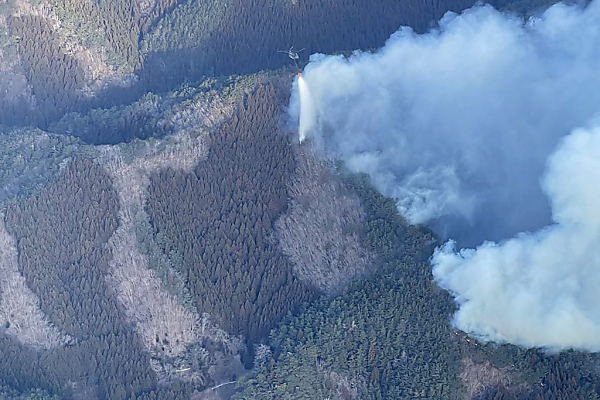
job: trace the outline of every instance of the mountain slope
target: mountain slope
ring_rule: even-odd
[[[134,101],[149,91],[165,92],[186,81],[196,81],[208,76],[255,73],[261,70],[278,68],[291,63],[286,55],[277,52],[293,45],[305,49],[301,54],[303,62],[313,52],[329,53],[360,48],[365,49],[378,47],[403,24],[424,31],[448,10],[460,11],[474,4],[473,0],[425,1],[347,0],[340,2],[307,0],[293,1],[249,1],[229,0],[222,2],[203,0],[104,0],[100,1],[8,0],[0,5],[0,103],[4,112],[0,118],[0,124],[46,127],[68,112],[105,108]],[[496,6],[513,4],[498,0]]]
[[[431,234],[406,224],[398,215],[393,201],[385,198],[373,190],[365,178],[355,176],[350,179],[365,206],[368,231],[365,239],[372,251],[380,257],[384,264],[376,275],[352,286],[346,294],[332,300],[324,299],[316,302],[302,313],[288,319],[272,332],[268,344],[273,355],[266,358],[258,365],[254,376],[240,382],[236,399],[292,399],[315,398],[348,399],[545,399],[597,399],[600,387],[600,377],[597,372],[598,356],[569,352],[553,355],[534,349],[526,351],[510,345],[481,344],[450,327],[450,318],[454,310],[451,297],[434,284],[428,259]]]

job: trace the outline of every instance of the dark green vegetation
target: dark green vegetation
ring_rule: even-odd
[[[451,297],[433,283],[429,265],[426,261],[429,250],[425,244],[433,237],[425,230],[407,226],[398,215],[393,201],[385,198],[370,188],[366,179],[354,176],[349,179],[360,195],[367,214],[367,243],[374,252],[378,253],[383,264],[378,274],[370,279],[357,283],[344,295],[332,300],[320,299],[301,314],[290,318],[271,333],[269,343],[275,356],[258,368],[255,376],[240,383],[241,392],[235,396],[239,399],[295,399],[318,398],[363,399],[446,399],[471,398],[479,400],[524,399],[597,399],[600,388],[600,378],[591,369],[598,357],[569,352],[556,356],[546,356],[535,350],[524,351],[512,346],[479,345],[451,328],[449,321],[454,308]]]
[[[169,238],[165,253],[177,252],[182,258],[181,272],[188,282],[199,312],[207,312],[218,317],[219,324],[229,332],[236,335],[240,334],[252,341],[268,333],[273,323],[301,303],[314,297],[315,293],[292,276],[291,265],[270,238],[274,221],[285,208],[287,200],[287,183],[293,170],[294,161],[289,137],[281,132],[280,108],[285,98],[270,84],[262,84],[240,106],[235,116],[213,134],[208,160],[200,163],[192,173],[167,170],[151,177],[147,210],[157,233],[162,233]]]

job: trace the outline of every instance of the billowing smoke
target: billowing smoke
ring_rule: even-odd
[[[600,208],[597,203],[600,196],[600,126],[587,130],[577,130],[567,137],[550,159],[543,186],[551,201],[554,224],[535,233],[522,234],[501,244],[486,242],[475,250],[468,249],[455,253],[450,241],[433,255],[434,275],[439,284],[455,294],[460,307],[454,318],[456,325],[461,329],[487,340],[515,343],[530,347],[571,348],[600,351],[600,307],[598,291],[600,287]]]
[[[293,94],[290,110],[300,118],[303,134],[326,154],[343,160],[349,169],[368,173],[377,189],[396,199],[399,211],[412,223],[429,223],[444,237],[454,239],[437,251],[432,260],[436,281],[454,294],[461,308],[454,318],[457,327],[483,339],[532,346],[600,350],[600,308],[592,291],[600,282],[600,211],[593,210],[593,200],[600,191],[600,143],[598,129],[576,130],[589,125],[600,110],[600,2],[596,1],[585,7],[556,5],[537,18],[526,21],[481,5],[459,15],[447,14],[435,30],[421,36],[404,27],[391,37],[382,49],[374,53],[355,53],[352,57],[313,55],[302,76],[311,98],[310,114],[303,115],[297,89]],[[476,250],[454,251],[454,247],[479,246]]]
[[[455,238],[461,245],[478,245],[484,240],[501,240],[518,232],[538,229],[550,221],[550,209],[539,184],[546,160],[561,138],[575,127],[584,125],[600,108],[600,51],[600,5],[594,2],[584,10],[562,5],[554,6],[540,18],[525,23],[520,19],[502,14],[488,6],[476,7],[460,15],[449,14],[440,23],[439,29],[419,36],[407,28],[402,28],[376,53],[356,53],[352,57],[313,55],[302,76],[314,106],[307,119],[301,112],[302,133],[312,138],[329,153],[343,159],[349,168],[370,174],[374,183],[384,194],[397,199],[400,211],[413,223],[431,223],[442,236]],[[295,92],[290,109],[298,113],[300,96]]]

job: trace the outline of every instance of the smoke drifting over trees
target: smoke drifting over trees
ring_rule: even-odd
[[[408,28],[402,28],[376,54],[358,53],[348,60],[340,56],[313,56],[303,75],[316,107],[320,128],[313,139],[345,161],[349,168],[370,174],[375,185],[387,195],[398,199],[399,210],[413,223],[432,222],[447,235],[475,245],[486,239],[504,239],[520,231],[540,228],[550,221],[549,207],[538,183],[547,158],[562,137],[574,127],[583,125],[597,112],[600,95],[596,88],[600,78],[596,71],[599,35],[594,29],[600,6],[592,4],[585,11],[560,5],[549,10],[542,19],[535,19],[525,24],[518,18],[504,15],[489,7],[476,7],[459,16],[450,13],[441,21],[440,28],[425,35],[416,35]]]
[[[600,33],[596,25],[600,17],[600,2],[583,7],[556,5],[537,18],[526,21],[486,6],[474,7],[461,15],[449,14],[442,19],[439,28],[421,36],[403,27],[376,53],[356,53],[351,57],[313,55],[302,76],[313,100],[312,130],[306,133],[320,149],[343,160],[350,169],[368,173],[379,190],[397,200],[398,209],[410,222],[434,225],[443,236],[455,239],[459,246],[476,246],[487,240],[503,241],[518,233],[536,231],[553,222],[553,226],[534,234],[522,234],[500,246],[487,242],[478,249],[454,254],[450,243],[434,256],[434,273],[440,283],[454,293],[461,308],[454,320],[458,327],[484,339],[534,346],[598,350],[600,315],[592,303],[594,283],[599,283],[597,218],[586,200],[592,198],[598,178],[592,164],[600,155],[596,150],[595,129],[573,133],[550,160],[544,185],[540,184],[549,157],[565,136],[578,127],[587,126],[599,110],[599,90]],[[291,101],[291,116],[299,118],[299,96],[296,90]]]
[[[554,224],[533,234],[523,234],[501,244],[485,243],[476,250],[464,250],[457,254],[453,251],[451,242],[437,251],[433,258],[434,275],[441,284],[456,294],[461,307],[455,318],[456,324],[462,329],[495,341],[516,343],[530,347],[574,348],[600,351],[600,310],[597,305],[597,289],[600,284],[600,215],[597,203],[600,189],[597,184],[600,180],[600,127],[589,130],[577,130],[566,138],[559,148],[551,157],[543,186],[552,203]]]

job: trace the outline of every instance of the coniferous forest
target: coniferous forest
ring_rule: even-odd
[[[459,12],[475,4],[473,0],[421,1],[205,0],[0,0],[0,400],[353,399],[436,399],[511,400],[598,399],[600,395],[600,356],[571,350],[558,353],[478,341],[451,326],[451,316],[457,309],[451,295],[434,284],[429,260],[440,238],[424,225],[411,225],[398,213],[396,202],[380,194],[366,175],[351,172],[342,162],[322,157],[307,144],[299,145],[286,113],[292,79],[313,53],[341,54],[356,49],[376,49],[403,24],[423,33],[448,11]],[[492,6],[524,16],[555,2],[492,0]],[[279,51],[294,45],[300,51],[297,63]],[[306,247],[293,247],[298,237],[306,241]]]

